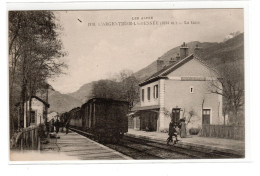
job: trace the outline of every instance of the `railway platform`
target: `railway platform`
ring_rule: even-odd
[[[70,131],[68,134],[64,133],[58,133],[57,137],[49,138],[47,139],[48,143],[41,144],[41,151],[31,151],[13,152],[11,156],[11,161],[56,161],[87,160],[126,160],[133,159],[116,151],[96,142],[78,134],[74,132]]]
[[[57,160],[120,160],[131,159],[131,158],[120,153],[105,146],[87,138],[78,134],[75,132],[70,131],[68,134],[64,133],[58,133],[58,134],[57,138],[51,138],[49,139],[49,143],[47,144],[42,145],[42,146],[41,152],[44,153],[57,154],[61,157],[55,157],[52,159]]]
[[[201,137],[193,135],[192,136],[188,136],[185,138],[180,138],[178,135],[178,140],[181,140],[176,144],[179,148],[180,147],[196,150],[210,151],[214,151],[239,155],[242,157],[246,156],[245,155],[245,142],[243,141],[228,139],[213,138]],[[168,133],[149,132],[131,129],[128,129],[128,133],[125,134],[128,136],[137,138],[154,142],[166,144],[166,140],[168,137]]]

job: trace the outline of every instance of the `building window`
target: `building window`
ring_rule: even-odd
[[[190,93],[194,93],[194,87],[192,85],[190,88]]]
[[[155,85],[154,88],[154,93],[153,91],[154,98],[158,98],[158,85]]]
[[[150,100],[150,87],[148,87],[147,90],[147,99]]]
[[[144,101],[144,89],[142,89],[142,101]]]

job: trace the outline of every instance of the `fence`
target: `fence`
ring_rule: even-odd
[[[244,140],[245,138],[245,130],[244,126],[236,126],[218,125],[202,125],[202,130],[200,136],[207,137],[212,137],[223,138],[239,140]]]
[[[29,127],[24,129],[22,129],[22,131],[18,133],[15,139],[14,144],[12,147],[19,150],[28,150],[26,149],[35,150],[40,150],[40,138],[42,130],[41,127],[37,126],[33,127]]]

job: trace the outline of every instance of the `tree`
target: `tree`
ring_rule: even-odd
[[[190,122],[192,118],[195,114],[195,112],[192,108],[188,113],[189,114],[189,118],[187,119],[186,120],[186,121],[187,126]]]
[[[117,100],[127,101],[129,104],[129,108],[132,108],[139,100],[139,91],[138,82],[134,75],[132,71],[127,70],[123,70],[118,74],[116,79],[108,80],[101,80],[96,82],[93,87],[93,91],[92,92],[94,97],[103,98],[109,98]]]
[[[20,87],[19,93],[20,95],[20,99],[21,111],[20,116],[23,117],[24,111],[23,105],[27,100],[31,100],[32,95],[36,95],[37,92],[46,86],[47,79],[61,73],[62,73],[63,68],[67,66],[60,60],[66,54],[63,50],[61,41],[59,35],[60,26],[56,22],[55,14],[49,11],[9,11],[9,69],[10,77],[9,75],[10,83],[10,121],[12,124],[12,128],[14,131],[14,113],[12,110],[15,103],[14,100],[14,90],[14,85]],[[29,105],[29,106],[31,110],[31,105]],[[30,118],[30,113],[28,115]]]
[[[226,114],[227,116],[230,110],[230,107],[228,103],[226,102],[229,102],[224,99],[222,109],[224,120],[223,118],[224,124],[225,126],[226,124]]]
[[[139,101],[139,90],[138,81],[135,76],[132,75],[126,78],[122,81],[123,95],[124,100],[128,102],[129,102],[130,108],[130,109],[134,107]]]
[[[242,65],[236,62],[224,65],[218,69],[220,78],[218,80],[212,81],[210,86],[211,88],[211,92],[217,94],[222,95],[224,103],[223,103],[224,116],[228,111],[232,112],[233,118],[238,118],[238,114],[243,107],[244,103],[244,76],[243,69]]]
[[[96,82],[95,82],[93,86],[92,93],[94,97],[99,98],[105,98],[109,99],[122,100],[122,85],[118,82],[113,81],[109,80],[100,80]]]

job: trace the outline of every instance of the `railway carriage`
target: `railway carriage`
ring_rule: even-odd
[[[60,121],[64,123],[62,124],[65,125],[68,121],[70,116],[69,112],[66,112],[60,115]]]
[[[81,108],[76,108],[72,109],[69,113],[70,125],[71,126],[85,132],[92,134],[97,140],[102,141],[109,141],[118,142],[128,130],[128,120],[127,116],[129,105],[127,102],[101,98],[93,98],[86,103],[81,106]]]
[[[73,109],[69,112],[70,124],[72,126],[78,127],[82,126],[80,124],[81,119],[80,110],[81,110],[80,107],[78,107]]]

